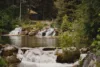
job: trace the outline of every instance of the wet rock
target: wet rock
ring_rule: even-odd
[[[22,48],[21,49],[24,54],[27,50],[33,49],[31,48],[24,47]]]
[[[59,55],[63,54],[63,50],[61,49],[56,49],[55,54],[56,55],[58,56]]]
[[[86,57],[82,62],[80,65],[82,67],[100,67],[100,56],[90,52],[89,51]]]
[[[68,48],[64,50],[63,51],[62,53],[58,53],[56,61],[60,63],[73,63],[79,59],[80,55],[80,51],[78,49],[71,47],[72,48]]]
[[[99,64],[100,62],[100,56],[96,56],[96,55],[92,53],[88,53],[87,57],[81,62],[83,63],[79,65],[82,67],[98,67],[100,66],[96,66],[98,62]],[[99,59],[99,60],[98,61],[98,59]]]
[[[43,48],[43,51],[55,50],[57,48]]]
[[[0,45],[0,50],[4,47],[1,43]]]
[[[28,35],[33,36],[35,36],[37,33],[37,31],[30,31],[28,34]]]
[[[7,63],[11,64],[16,63],[22,62],[20,60],[16,58],[16,55],[13,55],[11,56],[4,57]]]
[[[14,54],[17,54],[18,50],[16,47],[9,45],[10,46],[6,46],[2,51],[1,55],[4,56],[10,56]]]
[[[86,53],[90,50],[87,48],[81,48],[80,51],[82,53]]]
[[[29,32],[26,30],[24,31],[23,32],[22,30],[21,35],[28,35]]]

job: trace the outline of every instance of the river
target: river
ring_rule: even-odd
[[[60,63],[57,63],[56,60],[57,56],[54,54],[56,54],[56,50],[44,51],[43,48],[47,48],[47,47],[49,48],[54,47],[52,48],[57,47],[59,47],[59,41],[57,37],[42,37],[40,38],[32,36],[0,36],[0,43],[3,44],[8,44],[13,45],[19,48],[19,50],[21,49],[20,48],[24,47],[33,48],[29,50],[28,50],[24,53],[21,51],[19,51],[18,50],[17,58],[18,56],[20,60],[21,58],[21,63],[17,64],[17,67],[72,67],[78,63],[78,62],[73,63],[69,64],[65,63],[64,64]],[[16,67],[15,65],[14,63],[14,67]]]
[[[15,45],[17,47],[32,47],[30,48],[39,47],[57,47],[58,45],[58,38],[56,37],[48,37],[50,38],[44,37],[40,37],[42,38],[31,36],[0,36],[0,44],[6,44]]]

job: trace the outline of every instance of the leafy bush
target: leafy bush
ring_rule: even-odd
[[[39,30],[41,30],[45,25],[43,23],[39,22],[38,21],[35,25],[35,28]]]
[[[28,31],[35,30],[40,30],[46,25],[40,22],[32,23],[28,22],[30,23],[26,22],[28,23],[21,23],[22,28],[28,30]]]
[[[91,45],[93,47],[93,51],[97,54],[95,55],[100,55],[100,28],[99,27],[98,32],[99,34],[97,35],[95,40],[93,41]]]
[[[93,51],[96,52],[97,55],[99,53],[100,55],[100,50],[99,52],[100,48],[100,37],[99,39],[100,35],[97,35],[96,40],[95,39],[91,45],[93,47]]]
[[[73,45],[72,36],[70,33],[71,32],[65,32],[59,35],[60,45],[62,47],[69,47]]]
[[[61,23],[61,28],[62,32],[67,31],[70,29],[71,25],[72,24],[68,21],[68,17],[65,15],[63,18],[62,25]]]
[[[64,23],[63,26],[62,26],[63,28],[62,29],[66,29],[66,28],[69,28],[69,30],[62,32],[62,34],[61,34],[59,39],[60,39],[60,44],[61,46],[65,46],[65,45],[74,46],[78,48],[81,48],[81,47],[86,47],[88,43],[88,39],[86,35],[84,35],[84,24],[81,23],[81,22],[75,21],[72,23],[69,22],[69,25],[67,25],[67,23],[66,23],[66,26],[64,26]],[[65,27],[68,26],[68,27]],[[64,22],[65,23],[65,22]],[[67,47],[67,46],[66,47]]]
[[[0,67],[7,67],[7,63],[5,62],[3,58],[0,57]]]

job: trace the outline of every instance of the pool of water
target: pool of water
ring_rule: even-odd
[[[50,38],[44,37],[40,37],[42,38],[31,36],[0,36],[0,44],[9,44],[14,45],[18,47],[57,47],[58,45],[58,38],[56,37],[48,37]]]

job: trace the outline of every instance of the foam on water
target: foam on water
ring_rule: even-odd
[[[18,27],[16,28],[9,33],[9,35],[19,35],[21,33],[22,29],[21,27]]]
[[[17,56],[17,59],[18,57],[21,61],[21,63],[17,66],[20,67],[72,67],[79,64],[79,61],[77,61],[74,63],[69,64],[65,63],[64,64],[60,63],[57,63],[56,60],[57,56],[55,54],[56,50],[48,51],[43,51],[42,48],[33,48],[35,49],[31,49],[27,50],[24,54],[20,49]],[[86,54],[82,54],[80,55],[83,60],[83,57],[86,57]]]

